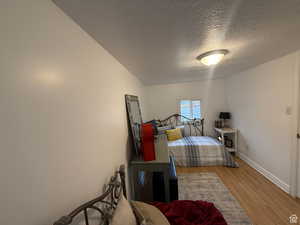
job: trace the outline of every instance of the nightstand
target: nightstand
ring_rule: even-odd
[[[225,136],[229,136],[232,140],[233,142],[233,146],[232,148],[226,147],[227,150],[232,153],[237,153],[238,149],[238,130],[235,128],[214,128],[217,133],[221,136],[221,141],[224,146],[225,146]]]

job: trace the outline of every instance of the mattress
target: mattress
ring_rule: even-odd
[[[174,141],[168,141],[168,149],[169,153],[174,159],[176,165],[179,166],[187,167],[210,166],[217,166],[238,167],[238,164],[234,160],[230,153],[226,149],[219,141],[211,137],[205,136],[190,136]]]

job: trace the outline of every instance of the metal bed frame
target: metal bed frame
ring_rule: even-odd
[[[91,215],[90,211],[98,212],[100,216],[99,223],[104,225],[108,225],[114,211],[120,198],[121,198],[122,194],[126,197],[125,173],[125,166],[121,165],[119,170],[115,172],[114,176],[111,177],[106,189],[102,195],[94,199],[83,204],[74,210],[69,214],[60,218],[60,219],[56,221],[53,225],[68,225],[72,223],[75,217],[78,217],[83,214],[84,216],[85,225],[89,225],[89,216]]]
[[[191,119],[182,115],[178,114],[173,114],[171,115],[165,119],[161,120],[155,120],[156,124],[158,127],[169,126],[173,128],[174,128],[177,126],[184,125],[189,127],[190,137],[194,132],[194,135],[199,136],[204,136],[204,119]]]

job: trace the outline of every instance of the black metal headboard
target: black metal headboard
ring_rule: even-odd
[[[106,188],[106,189],[102,195],[94,199],[83,204],[74,210],[66,216],[62,217],[52,225],[68,225],[72,223],[74,218],[82,214],[83,212],[85,223],[87,225],[89,225],[89,213],[91,209],[99,214],[102,224],[108,225],[113,211],[116,207],[119,199],[121,198],[122,194],[126,197],[125,171],[125,166],[121,165],[118,171],[115,172],[114,176],[112,176]]]
[[[171,115],[165,119],[161,120],[156,120],[157,127],[168,126],[174,127],[182,125],[188,126],[190,134],[194,133],[194,135],[200,136],[204,136],[204,119],[191,119],[182,115],[178,114],[173,114]]]

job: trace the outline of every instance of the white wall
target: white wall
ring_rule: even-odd
[[[218,117],[218,112],[227,110],[227,105],[225,101],[226,100],[225,96],[224,81],[223,79],[218,79],[214,80],[189,83],[185,83],[162,85],[146,86],[147,96],[147,112],[148,114],[147,119],[163,119],[174,113],[179,113],[179,101],[182,99],[200,99],[201,103],[202,115],[205,120],[205,132],[208,134],[213,134],[212,129],[215,121]]]
[[[0,164],[0,178],[1,182],[0,195],[0,224],[48,225],[79,204],[101,193],[103,185],[119,164],[126,161],[126,151],[128,147],[128,138],[124,94],[135,94],[143,97],[143,85],[99,45],[84,32],[49,0],[5,0],[1,1],[0,16],[1,37],[0,46],[0,100],[1,104],[0,117],[0,145],[1,149]]]
[[[290,179],[290,156],[292,148],[292,138],[295,138],[295,133],[292,133],[292,116],[297,106],[293,105],[294,91],[295,86],[293,83],[297,74],[297,52],[261,65],[226,79],[226,93],[229,110],[233,115],[233,126],[238,128],[240,132],[239,141],[239,149],[243,156],[265,170],[264,172],[269,174],[275,180],[285,189],[289,189]],[[287,113],[289,106],[291,110],[291,114]]]

